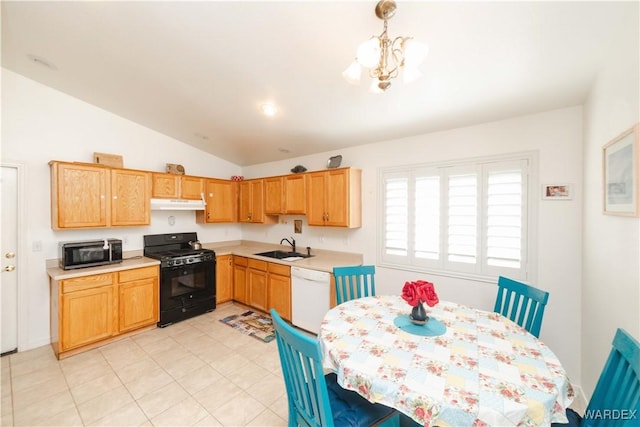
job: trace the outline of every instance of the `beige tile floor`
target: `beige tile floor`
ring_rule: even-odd
[[[0,358],[2,387],[1,426],[267,426],[286,426],[287,403],[276,342],[264,343],[219,322],[221,318],[245,311],[243,307],[226,304],[209,313],[163,328],[158,328],[58,361],[50,345]]]

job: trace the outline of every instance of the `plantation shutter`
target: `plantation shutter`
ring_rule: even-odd
[[[384,194],[385,198],[384,213],[384,253],[385,257],[390,256],[391,260],[395,256],[408,257],[409,245],[408,239],[409,219],[409,200],[408,196],[409,192],[409,179],[407,175],[388,174],[384,179]]]

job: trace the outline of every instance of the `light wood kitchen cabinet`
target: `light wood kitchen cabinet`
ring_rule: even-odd
[[[306,214],[305,177],[303,174],[276,177],[264,178],[265,214],[269,215],[280,214]]]
[[[110,169],[105,167],[80,164],[50,162],[51,180],[51,224],[53,229],[104,227],[108,226],[110,210],[108,209],[110,196]]]
[[[356,228],[361,226],[361,170],[351,168],[342,168],[305,174],[306,178],[307,218],[309,225],[328,226]]]
[[[238,221],[250,223],[273,223],[277,222],[277,217],[266,216],[264,209],[264,198],[263,179],[252,179],[239,182],[239,210]]]
[[[175,174],[161,173],[152,173],[152,197],[157,198],[178,199],[180,196],[180,176]]]
[[[59,351],[62,352],[104,340],[111,337],[117,333],[116,311],[114,307],[114,283],[112,274],[97,275],[75,278],[62,281],[61,285],[60,301],[59,324]]]
[[[205,186],[204,190],[206,203],[205,210],[196,212],[196,222],[200,224],[205,223],[237,222],[237,183],[233,181],[214,179],[206,179],[204,184]]]
[[[177,199],[200,200],[204,191],[204,183],[205,179],[201,177],[163,173],[152,173],[152,198],[158,198]]]
[[[248,305],[254,307],[263,311],[267,311],[267,296],[267,262],[253,259],[248,259],[247,280],[249,298]]]
[[[229,301],[233,299],[233,255],[218,255],[216,258],[216,300],[217,304]]]
[[[151,172],[114,168],[82,163],[69,163],[52,161],[50,165],[51,175],[51,224],[53,229],[93,228],[115,226],[132,226],[149,225],[150,218]]]
[[[119,333],[126,332],[157,323],[159,319],[159,268],[155,266],[121,271],[117,273],[118,277],[119,297],[118,301],[119,311]]]
[[[249,302],[247,286],[247,271],[248,259],[245,257],[233,256],[234,263],[233,270],[233,282],[234,284],[233,295],[234,300],[246,304]]]
[[[111,217],[110,226],[131,226],[146,225],[150,224],[151,173],[142,171],[123,169],[111,169]]]
[[[159,318],[159,267],[155,265],[145,267],[128,269],[115,272],[88,275],[60,280],[51,280],[50,297],[51,304],[50,313],[51,341],[54,352],[59,359],[105,344],[115,339],[120,335],[130,334],[148,327],[154,327]]]
[[[282,318],[291,321],[291,287],[290,268],[289,266],[273,263],[268,263],[268,309],[274,308]]]

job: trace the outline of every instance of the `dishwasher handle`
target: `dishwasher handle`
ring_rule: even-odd
[[[330,278],[330,274],[328,272],[308,269],[297,267],[291,267],[291,276],[308,280],[313,281],[328,282]]]

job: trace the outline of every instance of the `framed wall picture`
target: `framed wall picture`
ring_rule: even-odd
[[[639,181],[640,155],[640,124],[637,124],[603,146],[603,212],[610,215],[633,216],[639,216],[639,202],[640,198]]]
[[[572,192],[571,185],[567,184],[544,184],[542,190],[542,198],[549,200],[570,200],[572,197]]]

